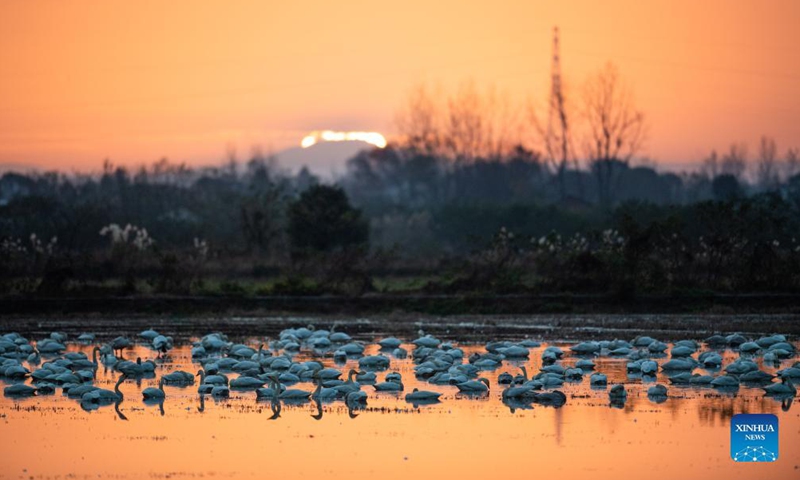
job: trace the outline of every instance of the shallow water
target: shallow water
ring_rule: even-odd
[[[157,385],[157,377],[177,369],[196,372],[188,344],[174,348],[160,363],[154,379],[127,380],[122,387],[124,402],[85,412],[78,401],[56,394],[22,399],[0,398],[0,441],[2,456],[0,474],[5,478],[185,478],[208,477],[245,478],[466,478],[569,478],[616,479],[642,475],[652,479],[800,478],[800,409],[763,396],[761,389],[743,387],[735,394],[721,394],[712,389],[670,387],[668,401],[658,404],[647,399],[646,390],[651,384],[626,374],[626,359],[598,358],[596,370],[608,375],[609,383],[625,383],[629,397],[623,409],[609,407],[607,389],[590,389],[588,375],[579,383],[566,383],[561,389],[568,397],[567,404],[559,409],[537,405],[520,409],[503,404],[497,380],[499,372],[519,373],[513,365],[526,365],[530,373],[539,371],[543,346],[531,349],[530,362],[505,362],[500,368],[481,374],[491,380],[492,389],[486,397],[465,397],[455,387],[431,385],[414,377],[412,359],[392,359],[391,371],[401,371],[407,392],[416,387],[444,393],[439,404],[415,406],[404,401],[404,394],[376,393],[367,385],[368,408],[350,412],[342,401],[324,404],[282,405],[277,415],[270,402],[257,402],[253,392],[232,392],[229,400],[200,399],[195,385],[183,388],[167,386],[163,408],[142,403],[141,389]],[[730,460],[729,419],[736,413],[774,413],[779,417],[780,455],[776,463],[742,464]],[[355,358],[343,364],[302,351],[295,360],[314,358],[345,371],[358,366]],[[120,373],[99,368],[97,385],[111,389]],[[139,345],[125,351],[125,358],[155,358],[156,352]],[[466,355],[484,351],[483,345],[462,345]],[[562,365],[571,366],[578,359],[566,351]],[[71,344],[69,348],[91,354],[91,347]],[[723,355],[726,365],[739,355],[727,350]],[[313,390],[311,383],[301,383],[291,387]],[[378,353],[377,345],[369,345],[365,354]],[[657,382],[670,385],[660,373]]]

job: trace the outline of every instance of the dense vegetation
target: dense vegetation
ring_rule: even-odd
[[[333,185],[323,185],[305,170],[294,176],[279,171],[267,159],[255,158],[243,166],[232,163],[219,169],[194,169],[162,162],[134,173],[107,164],[101,175],[80,177],[57,174],[5,174],[0,181],[0,286],[5,294],[79,295],[92,293],[361,294],[372,291],[633,293],[799,291],[800,281],[800,175],[776,177],[771,183],[745,182],[743,173],[664,174],[616,160],[607,162],[603,179],[614,187],[600,195],[597,171],[570,169],[555,175],[536,153],[518,147],[508,157],[457,161],[396,147],[366,151],[350,160],[348,172]]]

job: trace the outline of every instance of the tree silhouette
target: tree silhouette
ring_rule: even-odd
[[[360,211],[352,207],[343,188],[323,185],[315,185],[306,190],[289,208],[289,227],[288,231],[292,247],[293,255],[301,255],[307,251],[327,252],[347,247],[365,246],[368,242],[368,224],[362,217]]]

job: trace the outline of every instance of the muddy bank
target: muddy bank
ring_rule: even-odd
[[[71,315],[0,316],[0,332],[17,331],[32,338],[40,338],[56,330],[66,332],[71,336],[86,332],[96,333],[99,340],[106,340],[121,335],[136,336],[140,331],[151,327],[182,342],[212,331],[222,331],[233,338],[272,337],[284,328],[313,325],[317,328],[336,329],[350,334],[357,338],[371,340],[377,337],[393,335],[403,338],[415,338],[420,329],[443,338],[465,342],[481,342],[490,340],[532,338],[552,340],[610,339],[615,338],[629,339],[644,333],[663,340],[702,339],[714,333],[740,332],[752,337],[772,333],[781,333],[793,336],[800,335],[800,316],[794,315],[497,315],[463,315],[441,316],[399,314],[362,316],[326,315],[301,316],[279,315],[259,315],[245,316],[120,314],[114,315]]]
[[[800,314],[800,296],[791,294],[755,294],[661,295],[626,297],[603,295],[414,295],[373,294],[355,297],[335,296],[110,296],[88,297],[0,297],[0,315],[83,314],[162,314],[185,315],[210,314],[222,315],[243,314],[269,314],[354,315],[385,314],[403,312],[445,316],[449,315],[494,314],[517,315],[542,314],[686,314],[725,313]]]

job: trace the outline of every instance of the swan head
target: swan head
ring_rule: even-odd
[[[487,389],[490,389],[490,383],[488,379],[484,378],[479,378],[478,380],[483,383],[487,386]]]
[[[194,375],[197,376],[201,376],[201,377],[205,375],[205,371],[202,369],[201,369]]]

